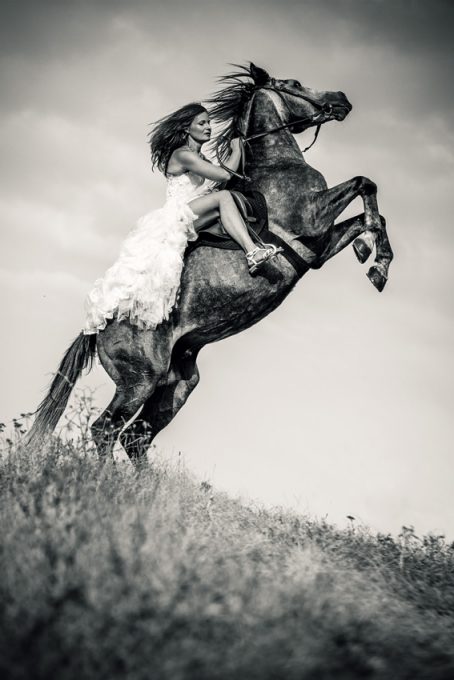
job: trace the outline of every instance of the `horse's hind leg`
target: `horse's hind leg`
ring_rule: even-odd
[[[100,457],[105,458],[111,453],[120,432],[124,426],[135,414],[144,403],[153,389],[152,382],[143,384],[117,388],[117,390],[113,399],[107,408],[95,422],[91,425],[91,433]]]
[[[143,459],[149,446],[158,433],[168,425],[185,403],[193,390],[199,382],[199,374],[194,355],[185,359],[184,363],[178,362],[173,362],[170,369],[167,384],[159,385],[152,395],[147,400],[138,416],[120,435],[120,442],[131,460],[136,463]]]
[[[140,331],[130,324],[114,322],[100,333],[97,344],[99,358],[105,370],[117,386],[116,394],[107,409],[92,425],[92,435],[101,456],[106,456],[111,452],[119,433],[151,396],[162,376],[167,374],[170,361],[170,346],[168,328],[164,325],[154,332]]]

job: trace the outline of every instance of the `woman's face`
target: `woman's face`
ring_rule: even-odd
[[[203,112],[195,116],[191,124],[188,129],[190,136],[196,141],[201,144],[208,141],[211,136],[211,124],[208,112]]]

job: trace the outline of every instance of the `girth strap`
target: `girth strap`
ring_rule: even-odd
[[[299,278],[301,278],[310,268],[303,258],[283,239],[280,236],[268,230],[261,235],[266,242],[270,243],[282,248],[283,252],[281,253],[294,268]]]

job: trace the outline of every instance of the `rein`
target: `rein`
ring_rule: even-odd
[[[217,159],[221,167],[227,170],[230,174],[239,178],[244,182],[249,182],[253,180],[245,174],[245,147],[250,141],[302,123],[316,123],[317,126],[314,138],[310,145],[303,149],[303,153],[310,149],[314,145],[316,141],[322,124],[331,113],[332,109],[332,104],[321,104],[307,95],[291,92],[282,87],[275,86],[275,79],[272,77],[271,82],[273,86],[264,86],[254,89],[267,89],[277,93],[290,112],[290,107],[281,93],[285,93],[305,100],[320,110],[311,116],[307,116],[292,122],[283,124],[267,130],[246,137],[244,134],[239,134],[241,157],[241,174],[225,166],[219,156],[219,146],[226,136],[222,136],[218,139],[215,150]],[[255,92],[250,100],[248,108],[251,108]],[[323,119],[319,123],[318,120],[323,114]]]

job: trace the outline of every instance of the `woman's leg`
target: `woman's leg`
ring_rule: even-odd
[[[194,213],[200,218],[194,222],[194,226],[197,231],[198,221],[202,227],[205,222],[202,218],[207,214],[218,209],[223,226],[228,234],[242,247],[245,253],[254,250],[257,246],[251,238],[247,228],[233,198],[228,190],[220,190],[192,200],[189,204]],[[267,258],[267,250],[262,248],[257,253],[257,261]]]

